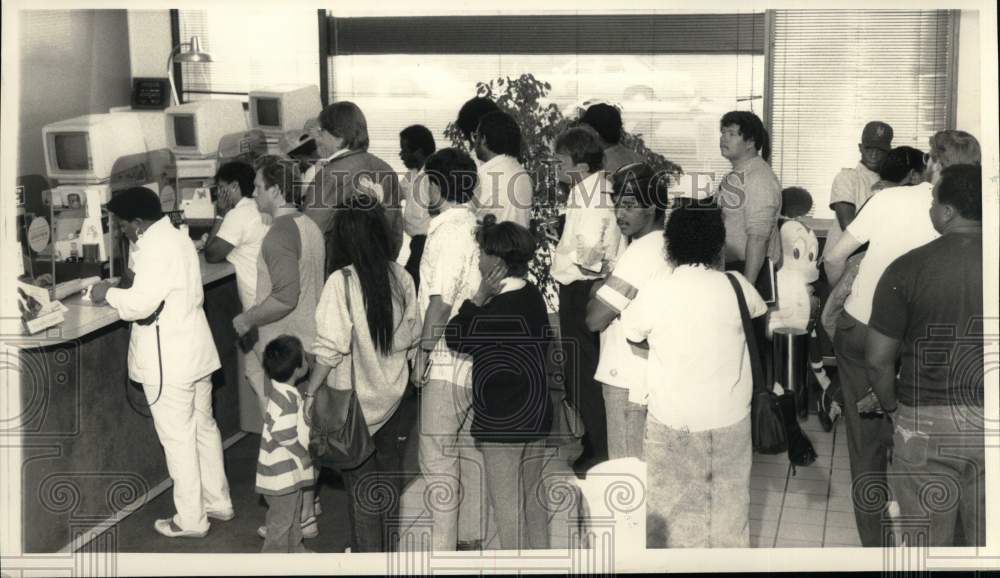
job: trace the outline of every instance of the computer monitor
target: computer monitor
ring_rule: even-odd
[[[171,107],[165,110],[165,119],[168,147],[177,156],[183,158],[206,158],[217,154],[220,140],[226,135],[247,130],[246,116],[241,102],[237,100],[200,100]]]
[[[131,115],[91,114],[49,124],[43,127],[43,150],[48,178],[63,182],[82,183],[99,183],[109,180],[113,174],[115,163],[122,157],[146,152],[146,144],[139,119]]]
[[[288,130],[301,129],[309,119],[317,117],[322,109],[318,87],[314,85],[277,85],[249,92],[250,128],[262,130],[269,139],[278,139]]]

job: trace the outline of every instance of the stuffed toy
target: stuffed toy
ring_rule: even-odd
[[[781,268],[776,272],[778,301],[777,308],[768,313],[767,335],[769,339],[775,328],[793,328],[805,331],[809,329],[814,308],[818,310],[818,299],[814,297],[812,283],[818,279],[819,271],[817,266],[818,252],[818,242],[814,233],[798,221],[789,220],[782,225],[780,231],[783,255]]]
[[[767,337],[771,339],[775,330],[784,329],[793,329],[805,335],[810,333],[819,304],[811,285],[820,276],[817,265],[818,253],[818,242],[814,233],[797,220],[787,220],[782,224],[780,231],[783,255],[781,268],[777,272],[777,308],[768,313],[767,326]],[[799,426],[797,407],[805,407],[801,402],[807,399],[807,391],[787,391],[780,383],[774,382],[773,390],[778,397],[786,433],[789,461],[795,465],[807,466],[816,459],[816,453],[811,443]]]
[[[813,258],[809,258],[809,253],[816,245],[815,235],[800,222],[795,221],[805,229],[806,233],[797,227],[790,228],[783,240],[785,259],[800,261],[785,276],[785,291],[791,293],[786,306],[779,303],[779,309],[785,311],[777,313],[773,325],[769,324],[768,331],[781,326],[805,329],[810,333],[809,351],[810,363],[814,378],[822,391],[818,399],[817,414],[825,431],[831,431],[834,423],[841,414],[841,398],[839,384],[832,383],[823,366],[818,336],[815,327],[819,300],[814,296],[810,284],[818,278],[819,272],[817,266],[818,256],[813,250]],[[806,189],[792,186],[782,190],[782,224],[807,216],[813,205],[811,194]],[[833,332],[827,321],[828,317],[832,320],[839,312],[829,313],[832,304],[841,308],[850,287],[848,283],[846,292],[841,291],[838,285],[829,296],[821,317],[824,328],[832,340]],[[809,296],[810,320],[803,325],[803,286]],[[799,409],[800,417],[805,417],[808,408],[802,403]],[[805,241],[799,245],[799,258],[795,257],[796,241]],[[782,284],[779,271],[777,284]],[[808,249],[804,254],[801,250],[804,246]],[[807,281],[801,279],[802,274],[806,277]],[[856,264],[853,269],[856,275],[857,268]],[[792,270],[800,271],[797,276]],[[782,295],[779,291],[779,302]]]

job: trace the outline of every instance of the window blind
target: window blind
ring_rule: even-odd
[[[641,134],[648,147],[682,166],[688,172],[725,173],[730,164],[718,154],[718,120],[727,110],[752,109],[762,115],[764,85],[763,12],[738,14],[682,15],[663,14],[641,15],[642,20],[659,24],[659,32],[630,19],[636,15],[610,15],[597,17],[605,22],[635,23],[640,33],[628,47],[613,38],[625,27],[608,25],[602,37],[621,52],[611,52],[580,44],[578,30],[589,30],[592,15],[558,15],[551,26],[538,25],[551,15],[522,16],[333,18],[328,35],[334,56],[329,57],[330,101],[348,100],[356,103],[366,115],[371,143],[369,150],[402,171],[397,133],[409,124],[423,124],[433,132],[438,148],[450,146],[442,134],[466,100],[476,95],[476,83],[529,73],[552,87],[547,99],[567,114],[575,104],[590,99],[603,99],[621,104],[626,131]],[[536,38],[503,47],[489,40],[489,35],[442,36],[445,25],[469,24],[484,32],[492,21],[498,31],[517,29]],[[743,51],[720,51],[718,42],[711,48],[693,39],[712,26],[727,23],[729,50],[742,46]],[[692,36],[683,49],[650,40],[658,35],[677,38],[680,21]],[[534,27],[512,25],[523,18],[533,18]],[[542,44],[549,53],[537,53]]]
[[[353,17],[347,18],[329,17],[328,53],[332,55],[379,54],[648,54],[764,53],[764,13],[724,14],[586,14],[560,13],[552,14]]]
[[[198,36],[203,50],[213,57],[212,63],[182,64],[183,91],[185,100],[210,97],[246,98],[248,91],[276,84],[319,84],[319,36],[317,32],[317,12],[313,9],[283,7],[279,10],[271,9],[241,9],[178,10],[179,37],[182,42],[189,42],[192,36]]]
[[[926,151],[932,133],[954,126],[955,37],[957,18],[953,11],[881,10],[777,10],[773,17],[773,46],[769,56],[772,76],[768,115],[773,145],[772,165],[783,187],[800,186],[812,192],[814,217],[833,218],[828,206],[831,183],[840,169],[855,166],[860,158],[857,144],[866,121],[881,120],[894,127],[893,146],[910,146]]]

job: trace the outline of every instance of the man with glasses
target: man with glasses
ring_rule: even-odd
[[[845,402],[845,415],[857,526],[863,546],[882,546],[887,522],[882,518],[885,505],[884,492],[887,451],[893,435],[891,423],[880,411],[866,372],[865,345],[876,286],[889,264],[908,251],[926,244],[939,236],[927,214],[927,209],[933,201],[932,189],[944,167],[959,164],[980,164],[980,147],[975,137],[963,131],[945,130],[931,136],[928,160],[924,174],[925,182],[917,185],[886,188],[868,200],[836,244],[826,250],[825,267],[830,284],[835,285],[843,275],[848,257],[867,241],[869,246],[836,324],[834,344]]]
[[[257,278],[257,264],[262,242],[270,227],[265,223],[254,199],[254,187],[255,171],[248,163],[233,161],[222,165],[215,176],[217,216],[204,247],[205,259],[210,263],[230,262],[234,266],[239,297],[244,311],[255,304]],[[264,393],[267,380],[259,359],[251,352],[242,356],[246,381],[257,398],[260,412],[243,411],[245,405],[241,403],[241,430],[260,433],[267,399]],[[245,394],[242,387],[240,393]]]

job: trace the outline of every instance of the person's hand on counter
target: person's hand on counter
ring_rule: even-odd
[[[102,281],[93,285],[90,289],[90,293],[89,293],[91,301],[95,303],[104,303],[107,292],[113,285],[110,281]]]

